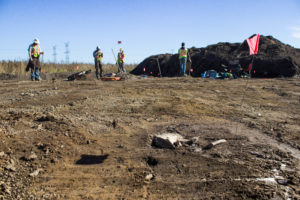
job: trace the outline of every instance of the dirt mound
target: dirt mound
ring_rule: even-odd
[[[70,72],[63,72],[61,73],[53,73],[41,74],[41,76],[43,79],[44,80],[50,80],[54,78],[57,79],[67,79],[67,78],[70,74]]]
[[[13,74],[1,73],[0,76],[0,80],[8,80],[17,79],[18,77],[18,76]]]
[[[260,36],[259,53],[254,60],[253,77],[280,77],[278,76],[291,77],[300,74],[300,49],[297,49],[283,43],[271,36]],[[223,65],[228,65],[230,61],[238,60],[243,68],[247,68],[251,62],[252,58],[249,54],[249,49],[246,40],[242,43],[219,43],[214,45],[210,45],[205,48],[198,48],[192,47],[189,51],[192,61],[193,72],[190,74],[195,77],[199,77],[205,70],[215,70],[219,72],[224,70]],[[159,76],[159,65],[160,67],[162,76],[169,77],[177,76],[180,73],[179,66],[178,54],[170,55],[172,54],[164,54],[160,55],[151,56],[139,64],[131,73],[137,75],[145,74],[148,75]]]
[[[71,74],[67,72],[62,72],[60,73],[40,73],[40,76],[42,80],[50,80],[54,78],[55,79],[67,79],[67,77]],[[0,80],[30,80],[30,74],[24,75],[13,74],[5,73],[1,73],[0,76]]]

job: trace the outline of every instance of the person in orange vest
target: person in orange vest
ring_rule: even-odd
[[[93,53],[94,61],[95,61],[96,77],[98,79],[103,76],[102,62],[103,54],[100,49],[100,46],[97,46],[95,51]],[[100,69],[100,73],[99,71]]]
[[[185,76],[186,69],[186,65],[188,54],[188,49],[185,48],[185,43],[182,43],[181,47],[178,51],[179,58],[180,64],[180,74],[181,76]]]
[[[31,80],[34,81],[34,80],[39,81],[40,79],[39,75],[41,68],[41,64],[39,59],[40,55],[44,54],[45,53],[41,51],[39,44],[39,39],[35,38],[33,42],[29,47],[28,49],[29,59],[28,66],[27,64],[26,71],[32,70],[31,71]]]
[[[124,52],[122,48],[120,48],[120,52],[118,54],[118,58],[117,62],[119,67],[118,68],[118,73],[121,72],[126,72],[124,65],[124,62],[125,56]]]

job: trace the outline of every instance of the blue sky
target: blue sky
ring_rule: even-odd
[[[45,52],[44,61],[53,61],[53,45],[57,46],[57,62],[65,61],[65,42],[70,42],[70,61],[79,62],[93,62],[92,52],[99,44],[104,54],[104,63],[114,63],[114,59],[111,48],[116,52],[121,46],[125,51],[127,63],[138,63],[148,56],[161,53],[175,53],[183,40],[187,47],[201,47],[220,42],[240,42],[254,33],[259,33],[265,35],[271,35],[282,41],[300,49],[300,0],[294,0],[159,0],[87,0],[83,1],[67,0],[40,0],[36,1],[22,0],[0,0],[0,60],[27,60],[27,48],[36,36],[40,39],[41,47]],[[120,39],[124,43],[121,45],[116,44]]]

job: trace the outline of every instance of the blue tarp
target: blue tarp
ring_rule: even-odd
[[[204,72],[204,77],[207,78],[218,78],[218,73],[214,70],[209,70]]]

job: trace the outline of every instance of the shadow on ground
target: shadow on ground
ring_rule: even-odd
[[[99,156],[95,155],[81,155],[81,158],[75,163],[78,165],[86,165],[101,164],[107,159],[108,155],[108,154]]]

